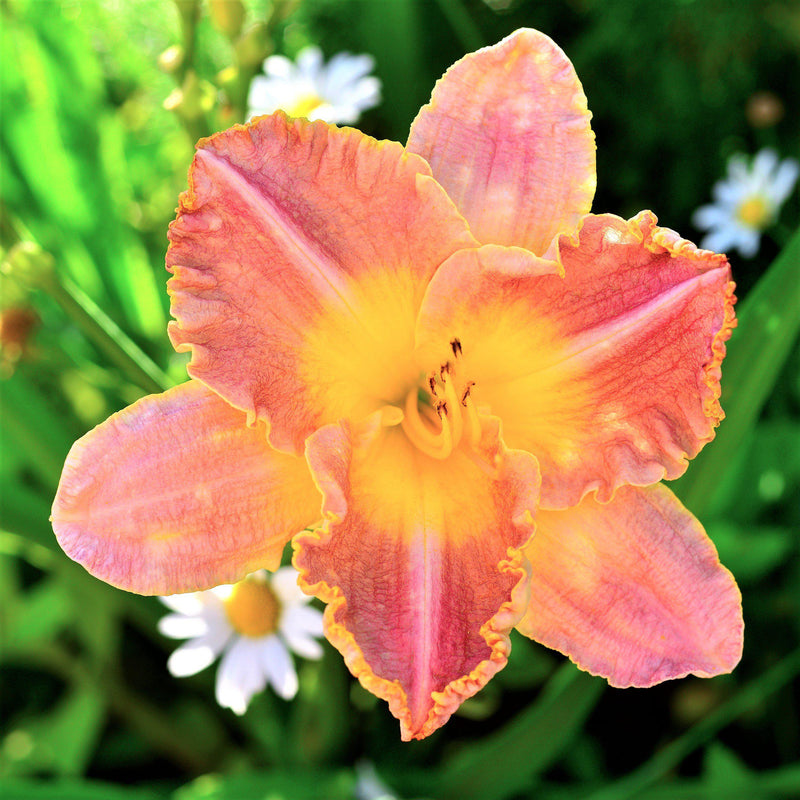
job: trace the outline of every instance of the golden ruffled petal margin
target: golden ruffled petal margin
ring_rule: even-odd
[[[719,402],[721,391],[721,364],[726,354],[726,344],[738,323],[735,314],[735,304],[737,300],[735,293],[736,283],[730,279],[725,286],[724,308],[722,323],[714,335],[711,346],[712,357],[703,367],[704,383],[711,393],[704,398],[703,407],[706,417],[713,422],[714,429],[725,418],[725,414]],[[666,250],[674,257],[685,257],[706,265],[728,266],[728,256],[699,248],[690,241],[683,238],[675,231],[669,228],[658,226],[655,214],[645,209],[629,221],[629,225],[638,227],[644,245],[657,254],[662,248]],[[713,432],[709,440],[713,439]]]

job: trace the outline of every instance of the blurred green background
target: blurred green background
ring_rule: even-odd
[[[397,796],[443,800],[677,798],[800,798],[800,309],[800,201],[795,191],[753,260],[731,257],[741,315],[723,369],[725,419],[717,437],[673,487],[704,523],[744,593],[745,655],[735,674],[705,681],[691,678],[645,690],[615,690],[515,633],[510,663],[440,731],[424,741],[403,744],[387,707],[360,688],[329,645],[322,661],[301,663],[299,695],[289,704],[266,691],[241,719],[214,704],[214,669],[177,681],[166,672],[165,660],[175,645],[155,631],[164,610],[156,600],[119,592],[94,579],[59,552],[47,518],[67,449],[85,431],[134,399],[185,379],[184,361],[166,340],[165,237],[198,137],[242,120],[247,83],[271,51],[294,56],[305,44],[319,44],[328,58],[341,50],[374,55],[385,101],[358,124],[373,136],[404,141],[415,113],[444,69],[467,52],[495,42],[522,25],[551,35],[573,60],[587,94],[598,145],[598,188],[594,209],[627,216],[651,207],[662,223],[697,241],[690,213],[707,201],[731,154],[773,147],[783,156],[800,156],[800,5],[786,0],[579,0],[546,2],[527,0],[247,0],[244,20],[237,20],[235,3],[153,0],[2,0],[0,75],[2,79],[2,272],[0,606],[0,795],[5,799],[342,800],[359,797],[358,776],[372,765]]]

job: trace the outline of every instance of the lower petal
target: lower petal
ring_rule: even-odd
[[[307,457],[324,497],[324,527],[295,537],[295,566],[301,571],[300,585],[329,604],[325,612],[326,636],[343,654],[348,666],[366,688],[389,702],[390,711],[400,720],[402,739],[423,738],[442,725],[464,699],[476,693],[506,662],[510,647],[508,632],[519,619],[527,601],[527,569],[520,549],[530,536],[539,483],[538,468],[530,454],[506,450],[499,441],[497,426],[489,426],[479,454],[457,450],[445,461],[436,461],[412,447],[399,428],[381,429],[377,422],[356,432],[347,425],[330,425],[315,433],[308,442]]]
[[[531,596],[529,611],[517,627],[522,633],[569,656],[580,668],[604,677],[615,687],[648,687],[661,681],[693,674],[705,678],[731,671],[741,658],[743,629],[741,596],[731,574],[720,564],[714,546],[699,523],[665,486],[659,484],[648,488],[624,487],[605,505],[588,496],[576,507],[561,511],[538,511],[536,534],[524,550],[532,565]]]
[[[133,592],[169,595],[236,581],[259,568],[277,569],[286,542],[297,531],[319,518],[320,498],[303,458],[275,451],[268,444],[264,424],[247,427],[245,413],[237,411],[199,383],[191,381],[159,395],[149,396],[116,414],[77,441],[68,455],[50,518],[59,542],[66,553],[103,581]]]

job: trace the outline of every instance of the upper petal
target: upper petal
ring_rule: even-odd
[[[542,471],[542,507],[559,508],[576,504],[585,493],[597,489],[600,500],[608,500],[615,488],[626,483],[645,485],[681,475],[690,459],[711,439],[722,414],[719,404],[720,365],[733,324],[733,287],[725,257],[695,248],[672,231],[657,226],[654,215],[645,212],[628,222],[611,215],[587,216],[575,241],[561,240],[564,277],[509,250],[494,246],[458,253],[443,266],[431,284],[420,313],[418,335],[421,344],[459,339],[463,348],[463,369],[475,383],[472,396],[502,419],[504,438],[510,447],[526,449],[539,459]]]
[[[388,360],[382,349],[402,335],[381,327],[379,306],[386,301],[412,309],[412,320],[426,283],[441,262],[455,250],[474,243],[465,222],[419,157],[405,153],[399,144],[376,141],[355,130],[287,118],[279,112],[202,140],[190,172],[190,190],[182,195],[178,218],[171,224],[167,266],[175,275],[169,282],[174,321],[169,332],[176,349],[193,351],[188,371],[252,418],[269,420],[271,441],[277,448],[301,452],[307,434],[342,415],[361,413],[359,391],[330,392],[331,382],[343,382],[339,367],[344,363],[352,372]],[[364,364],[351,356],[353,343],[368,348]],[[321,343],[330,346],[321,357],[318,350]],[[333,365],[328,354],[339,354]]]
[[[303,458],[275,451],[268,444],[264,424],[247,427],[245,417],[199,383],[191,381],[159,395],[148,396],[109,418],[76,442],[68,455],[52,511],[52,522],[58,541],[67,554],[96,576],[113,585],[139,593],[169,595],[236,581],[260,567],[275,569],[279,565],[283,548],[293,534],[320,517],[320,499]]]
[[[623,487],[607,505],[587,496],[577,507],[561,511],[542,511],[537,515],[536,534],[524,549],[532,565],[530,606],[518,629],[526,635],[571,657],[582,669],[605,677],[613,687],[646,687],[662,681],[694,674],[704,678],[732,671],[741,657],[743,630],[741,596],[731,575],[719,562],[716,550],[700,524],[663,484],[645,488]]]
[[[538,471],[533,457],[504,449],[498,439],[497,425],[487,424],[480,456],[457,450],[446,461],[435,461],[412,447],[399,428],[381,429],[376,425],[357,432],[347,424],[326,426],[309,438],[307,456],[325,499],[323,529],[295,537],[295,566],[301,571],[301,585],[329,604],[325,611],[326,637],[342,652],[349,667],[366,688],[389,702],[390,710],[400,720],[403,739],[423,738],[442,725],[465,698],[474,694],[505,664],[510,645],[507,635],[527,602],[527,572],[519,550],[530,535],[538,488]]]
[[[589,211],[596,186],[595,145],[585,95],[569,59],[549,37],[530,29],[520,29],[499,43],[466,56],[449,69],[435,87],[430,103],[422,108],[412,126],[407,147],[430,162],[434,177],[442,184],[466,218],[479,242],[521,246],[541,255],[555,256],[555,237],[560,233],[574,233],[581,216]]]

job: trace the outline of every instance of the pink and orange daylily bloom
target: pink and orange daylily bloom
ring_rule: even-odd
[[[117,413],[77,442],[68,458],[53,510],[53,525],[64,551],[104,581],[134,592],[165,595],[234,582],[259,568],[276,569],[291,536],[302,589],[326,602],[326,634],[364,686],[387,701],[405,739],[426,737],[506,664],[513,626],[617,686],[647,686],[669,678],[730,672],[741,656],[741,595],[699,523],[659,480],[679,477],[720,423],[719,370],[733,323],[733,286],[726,257],[696,248],[644,211],[631,220],[589,213],[595,186],[595,147],[586,100],[570,61],[547,36],[522,29],[496,45],[466,56],[446,73],[413,123],[407,147],[318,122],[269,115],[200,141],[170,237],[171,340],[178,351],[191,351],[190,381]]]

